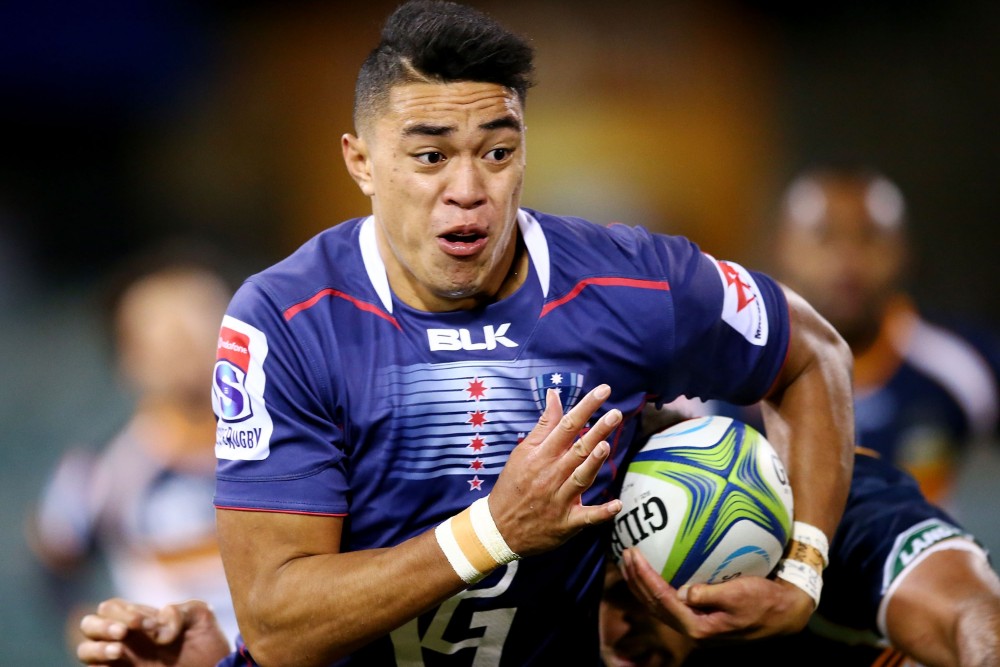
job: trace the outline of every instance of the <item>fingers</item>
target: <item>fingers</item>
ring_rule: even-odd
[[[681,600],[676,589],[666,582],[637,549],[631,547],[623,552],[623,573],[628,584],[634,595],[645,604],[657,618],[685,634],[689,634],[697,621],[697,614]]]
[[[578,496],[594,482],[603,464],[610,454],[610,446],[604,438],[608,436],[621,421],[622,417],[621,412],[616,409],[608,412],[589,431],[574,442],[567,455],[568,462],[576,465],[561,489],[562,495],[569,497]]]
[[[540,444],[553,455],[557,455],[566,449],[576,438],[593,414],[610,395],[610,386],[602,384],[589,391],[568,413],[562,414],[562,405],[558,393],[551,389],[546,392],[546,408],[531,435],[541,435]]]
[[[107,642],[86,640],[80,643],[77,647],[77,657],[80,662],[86,665],[93,665],[99,667],[107,667],[110,663],[115,661],[122,657],[123,653],[123,649],[122,644],[115,642]]]
[[[532,445],[537,445],[541,444],[560,421],[563,415],[562,405],[557,392],[553,389],[549,388],[546,392],[546,403],[542,415],[532,430],[523,440],[521,444]]]
[[[169,605],[160,610],[144,605],[131,603],[119,598],[113,598],[103,602],[98,606],[97,613],[85,615],[80,621],[80,630],[86,639],[77,645],[77,657],[85,665],[103,665],[124,659],[128,656],[126,644],[137,641],[137,637],[143,636],[157,644],[164,645],[173,642],[182,632],[187,621],[186,616],[191,611],[184,605]]]
[[[108,621],[113,621],[121,623],[131,630],[149,630],[155,627],[158,610],[147,605],[133,603],[120,598],[112,598],[101,602],[98,606],[96,616]]]
[[[610,436],[622,420],[622,413],[615,408],[609,411],[582,436],[574,442],[571,450],[580,461],[586,459],[598,444]]]
[[[182,632],[185,627],[192,624],[188,617],[191,613],[190,602],[182,605],[169,605],[161,609],[157,615],[155,628],[151,629],[150,636],[157,644],[166,645],[174,641]]]
[[[157,642],[163,645],[169,644],[178,638],[186,629],[196,627],[217,626],[217,619],[210,605],[202,600],[193,599],[179,604],[169,605],[160,610],[158,618],[160,625],[157,637]]]

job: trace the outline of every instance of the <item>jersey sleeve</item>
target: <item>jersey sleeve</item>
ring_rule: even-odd
[[[705,400],[718,399],[740,404],[749,404],[764,397],[773,384],[786,358],[789,340],[789,310],[783,291],[775,281],[763,273],[749,271],[735,262],[719,260],[700,251],[690,242],[678,243],[676,239],[662,249],[667,252],[674,316],[674,336],[677,361],[670,379],[671,393]]]
[[[220,328],[212,388],[212,404],[218,421],[215,450],[217,458],[215,503],[217,507],[337,515],[348,512],[347,489],[342,431],[334,419],[329,390],[306,343],[298,337],[264,290],[249,281],[235,294]]]

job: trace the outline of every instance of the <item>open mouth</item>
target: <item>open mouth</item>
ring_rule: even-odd
[[[487,242],[487,237],[485,234],[476,232],[453,232],[439,235],[439,243],[443,250],[447,253],[454,256],[469,256],[477,253],[484,247]]]
[[[472,243],[483,237],[481,234],[473,233],[450,233],[442,236],[445,240],[451,243]]]

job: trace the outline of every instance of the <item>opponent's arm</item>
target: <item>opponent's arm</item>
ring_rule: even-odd
[[[886,631],[892,645],[928,667],[983,667],[1000,664],[1000,579],[981,552],[951,549],[931,553],[904,578],[889,600],[886,610]]]
[[[440,546],[433,529],[391,548],[348,552],[340,552],[344,519],[268,512],[221,510],[216,513],[221,550],[243,638],[255,660],[270,667],[324,665],[385,634],[467,587]],[[621,412],[612,409],[583,436],[576,438],[591,416],[607,397],[610,390],[602,384],[564,416],[559,399],[550,395],[544,414],[527,438],[515,448],[489,496],[489,509],[496,526],[510,550],[524,557],[557,547],[587,525],[609,520],[620,510],[620,501],[614,500],[600,505],[582,506],[581,495],[593,482],[610,449],[604,440],[620,422]]]
[[[82,664],[98,666],[113,665],[120,667],[213,667],[229,653],[230,646],[211,609],[204,601],[194,600],[157,609],[116,598],[112,598],[101,603],[95,613],[89,614],[82,619],[80,627],[85,639],[77,645],[77,655]]]

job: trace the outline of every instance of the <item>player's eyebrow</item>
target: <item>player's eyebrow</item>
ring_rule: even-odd
[[[429,123],[417,123],[404,129],[403,134],[404,137],[418,136],[448,136],[454,133],[458,128],[453,125],[437,125]],[[491,131],[503,128],[508,128],[521,132],[522,126],[519,120],[513,116],[506,115],[484,123],[479,125],[479,129],[486,131]]]
[[[483,130],[490,131],[503,128],[508,128],[520,132],[522,128],[521,122],[515,117],[511,115],[507,115],[482,124],[478,127]]]
[[[417,136],[447,136],[451,134],[457,129],[455,126],[437,125],[426,123],[418,123],[404,129],[403,134],[404,137]]]

